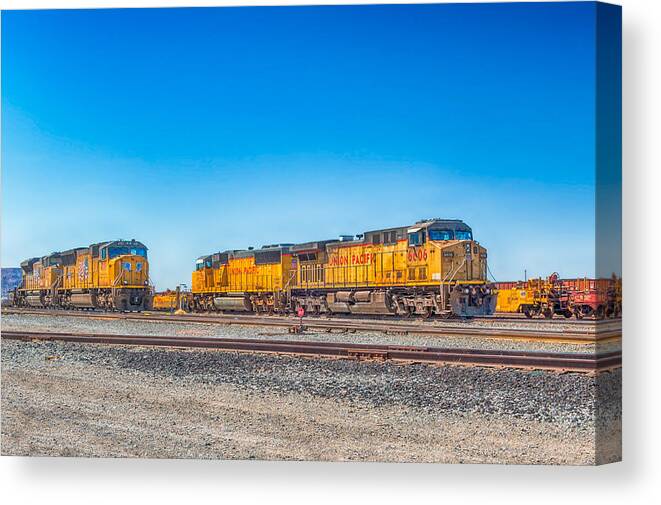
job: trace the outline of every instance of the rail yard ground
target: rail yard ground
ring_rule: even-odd
[[[213,351],[54,342],[26,342],[2,340],[2,453],[6,455],[42,455],[180,458],[343,460],[541,464],[593,464],[620,460],[621,431],[621,374],[619,369],[595,375],[455,366],[399,365],[394,363],[319,359]],[[83,331],[100,333],[261,338],[289,338],[286,328],[190,323],[155,322],[23,314],[3,314],[2,330]],[[595,346],[457,337],[443,338],[442,346],[583,352]],[[366,343],[386,340],[395,345],[439,345],[437,337],[360,332],[336,334],[308,332],[304,338],[328,341],[332,339]]]

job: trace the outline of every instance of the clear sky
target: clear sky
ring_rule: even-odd
[[[160,290],[189,280],[195,257],[209,252],[281,242],[300,242],[406,224],[428,217],[461,218],[473,227],[475,238],[488,248],[491,272],[499,281],[558,272],[565,277],[594,274],[595,98],[595,7],[593,3],[535,4],[463,4],[459,5],[20,11],[2,12],[2,266],[17,266],[22,259],[113,238],[141,239],[150,249],[152,279]]]

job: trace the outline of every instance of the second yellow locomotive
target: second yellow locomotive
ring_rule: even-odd
[[[308,312],[317,313],[424,315],[450,315],[469,316],[491,314],[495,310],[496,292],[487,282],[487,250],[473,239],[471,228],[460,220],[431,219],[418,222],[411,226],[372,230],[356,236],[298,244],[278,244],[265,246],[260,249],[230,250],[199,257],[192,278],[193,309],[202,310],[274,312],[287,313],[303,308]]]
[[[17,306],[80,308],[99,308],[109,310],[139,311],[147,308],[151,291],[146,247],[138,241],[116,240],[54,253],[40,258],[31,258],[21,263],[22,275],[22,284],[14,291],[13,302]]]

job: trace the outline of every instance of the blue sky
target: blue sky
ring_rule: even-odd
[[[139,238],[150,248],[152,278],[159,289],[189,282],[194,259],[203,253],[272,243],[305,241],[411,223],[426,217],[462,218],[473,227],[475,238],[488,248],[491,272],[500,281],[559,271],[562,276],[594,275],[595,99],[595,7],[593,3],[455,5],[22,11],[2,12],[2,266],[15,266],[24,258],[113,238]]]

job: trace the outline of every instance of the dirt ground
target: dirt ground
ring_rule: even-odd
[[[494,398],[458,378],[458,390],[439,394],[438,405],[419,407],[391,388],[393,377],[381,364],[361,363],[351,375],[338,374],[336,362],[196,351],[189,352],[148,349],[111,349],[106,346],[2,341],[2,432],[1,445],[2,455],[305,460],[539,464],[586,464],[619,460],[620,448],[619,417],[608,426],[606,442],[596,448],[594,424],[564,422],[573,418],[561,412],[551,421],[536,420],[534,413],[509,412],[500,407],[480,409],[473,402],[464,409],[448,408],[445,395],[479,395],[478,401],[495,404]],[[222,380],[220,361],[209,361],[209,354],[220,355],[246,373],[246,381]],[[411,383],[423,385],[427,379],[416,377],[431,366],[409,371]],[[189,368],[189,374],[161,366],[166,361]],[[351,388],[366,392],[360,395],[334,394]],[[247,374],[258,374],[264,379],[260,384],[248,379]],[[326,378],[309,387],[317,372]],[[330,384],[334,391],[321,391],[319,384]],[[310,377],[297,370],[303,366]],[[360,383],[371,381],[369,389]],[[526,395],[527,384],[519,394]]]

